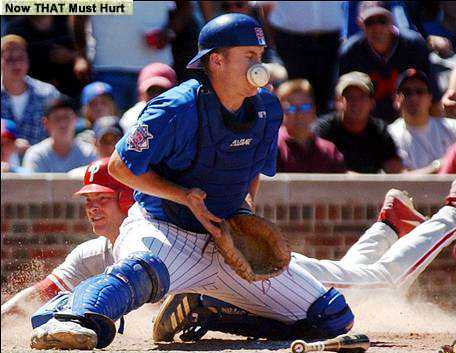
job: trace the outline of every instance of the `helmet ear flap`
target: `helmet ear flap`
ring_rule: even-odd
[[[128,214],[128,212],[129,208],[135,203],[133,196],[133,190],[129,189],[127,189],[119,191],[119,199],[118,203],[121,210],[124,214]]]

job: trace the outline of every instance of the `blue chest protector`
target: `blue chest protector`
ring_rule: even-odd
[[[276,158],[276,149],[274,145],[282,119],[282,111],[277,98],[265,90],[261,90],[256,96],[249,98],[244,104],[249,104],[247,122],[235,126],[223,121],[221,105],[215,93],[203,86],[198,89],[196,106],[198,117],[198,124],[196,156],[190,167],[182,171],[165,170],[163,176],[177,184],[189,188],[199,188],[205,191],[207,195],[205,203],[210,212],[221,218],[228,218],[239,209],[248,193],[251,182],[261,173],[269,157]],[[188,208],[182,205],[166,200],[162,200],[162,207],[166,215],[167,220],[186,230],[202,233],[207,232]]]

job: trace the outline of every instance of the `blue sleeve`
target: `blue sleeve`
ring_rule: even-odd
[[[127,167],[136,175],[140,175],[145,173],[155,165],[164,164],[171,169],[183,169],[189,165],[194,155],[192,140],[197,128],[197,117],[184,106],[176,106],[176,99],[167,99],[166,96],[160,96],[159,98],[151,101],[139,117],[137,125],[132,128],[116,145],[116,150]]]
[[[263,167],[261,171],[261,174],[272,177],[276,174],[277,163],[278,149],[278,133],[276,133],[269,147],[267,158]]]

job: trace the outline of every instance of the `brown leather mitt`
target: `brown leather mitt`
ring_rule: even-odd
[[[223,221],[221,224],[222,235],[214,240],[221,254],[224,258],[226,263],[242,278],[249,282],[265,280],[276,276],[282,273],[287,267],[290,261],[291,253],[289,246],[285,237],[279,227],[263,218],[254,215],[240,214]]]

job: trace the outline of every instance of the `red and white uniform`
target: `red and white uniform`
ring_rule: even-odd
[[[86,279],[103,272],[106,268],[114,263],[112,252],[112,243],[105,237],[102,236],[85,242],[79,245],[67,255],[66,260],[51,272],[43,281],[39,282],[36,286],[40,291],[42,297],[51,298],[61,291],[71,291],[80,283]]]

